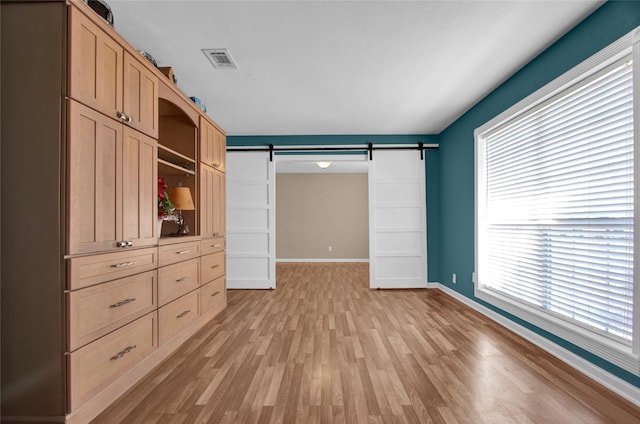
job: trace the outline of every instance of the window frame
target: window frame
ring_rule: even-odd
[[[636,375],[640,374],[640,207],[640,26],[536,91],[476,129],[474,133],[475,189],[475,242],[474,249],[475,271],[473,276],[474,296],[537,327],[569,342]],[[631,345],[619,341],[582,326],[544,312],[535,307],[526,305],[496,291],[486,289],[482,282],[482,275],[478,274],[479,252],[479,240],[482,236],[482,214],[485,209],[485,195],[482,177],[486,172],[483,144],[483,135],[506,122],[531,111],[549,99],[570,88],[579,81],[586,79],[613,63],[630,54],[633,60],[634,145],[634,284],[633,339]]]

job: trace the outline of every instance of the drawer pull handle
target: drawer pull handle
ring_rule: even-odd
[[[213,269],[218,267],[221,265],[215,264],[217,265],[213,265],[209,268]]]
[[[116,268],[121,268],[131,266],[137,264],[137,262],[133,261],[129,261],[131,262],[125,262],[112,265],[110,266]]]
[[[130,352],[138,346],[136,345],[133,345],[129,346],[122,351],[111,357],[110,360],[114,361],[115,360],[119,359],[125,355]]]
[[[116,246],[119,247],[124,248],[133,246],[133,242],[132,241],[128,241],[125,240],[121,241],[116,242]]]
[[[211,247],[215,248],[220,247],[223,245],[221,244],[215,244],[211,246]]]
[[[125,305],[135,301],[137,299],[135,298],[129,298],[122,301],[116,303],[112,305],[110,305],[110,308],[117,308]]]
[[[177,283],[182,282],[190,280],[191,277],[187,276],[181,278],[177,280],[176,281]]]
[[[221,165],[218,163],[214,163],[216,162],[212,163],[212,166],[215,168],[219,167]]]
[[[179,314],[176,318],[181,318],[185,316],[191,312],[190,310],[185,310],[185,311]]]
[[[191,253],[191,251],[189,250],[183,250],[178,252],[177,253],[177,254],[182,255]]]
[[[220,291],[217,291],[215,292],[210,296],[213,297],[217,295],[220,294]]]

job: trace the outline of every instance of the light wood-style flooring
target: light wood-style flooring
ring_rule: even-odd
[[[310,264],[277,264],[277,289],[273,291],[229,291],[229,307],[93,422],[98,423],[192,424],[197,423],[394,423],[545,424],[640,423],[640,410],[509,331],[438,290],[377,291],[368,289],[368,264],[360,263]]]

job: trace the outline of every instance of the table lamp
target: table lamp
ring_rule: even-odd
[[[178,217],[177,223],[178,229],[176,233],[171,236],[185,236],[189,234],[189,227],[184,221],[182,214],[182,210],[195,210],[194,204],[189,187],[177,186],[170,189],[169,197],[173,203]]]

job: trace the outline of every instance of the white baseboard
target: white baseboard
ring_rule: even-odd
[[[439,283],[428,283],[427,287],[431,289],[438,289],[491,319],[506,328],[544,350],[567,364],[635,405],[640,407],[640,388],[635,386],[616,376],[532,331],[520,325],[449,288]]]
[[[354,259],[332,258],[276,258],[276,263],[311,263],[309,262],[316,263],[334,263],[341,262],[339,263],[346,262],[344,263],[353,262],[362,262],[364,263],[369,262],[369,259]]]

